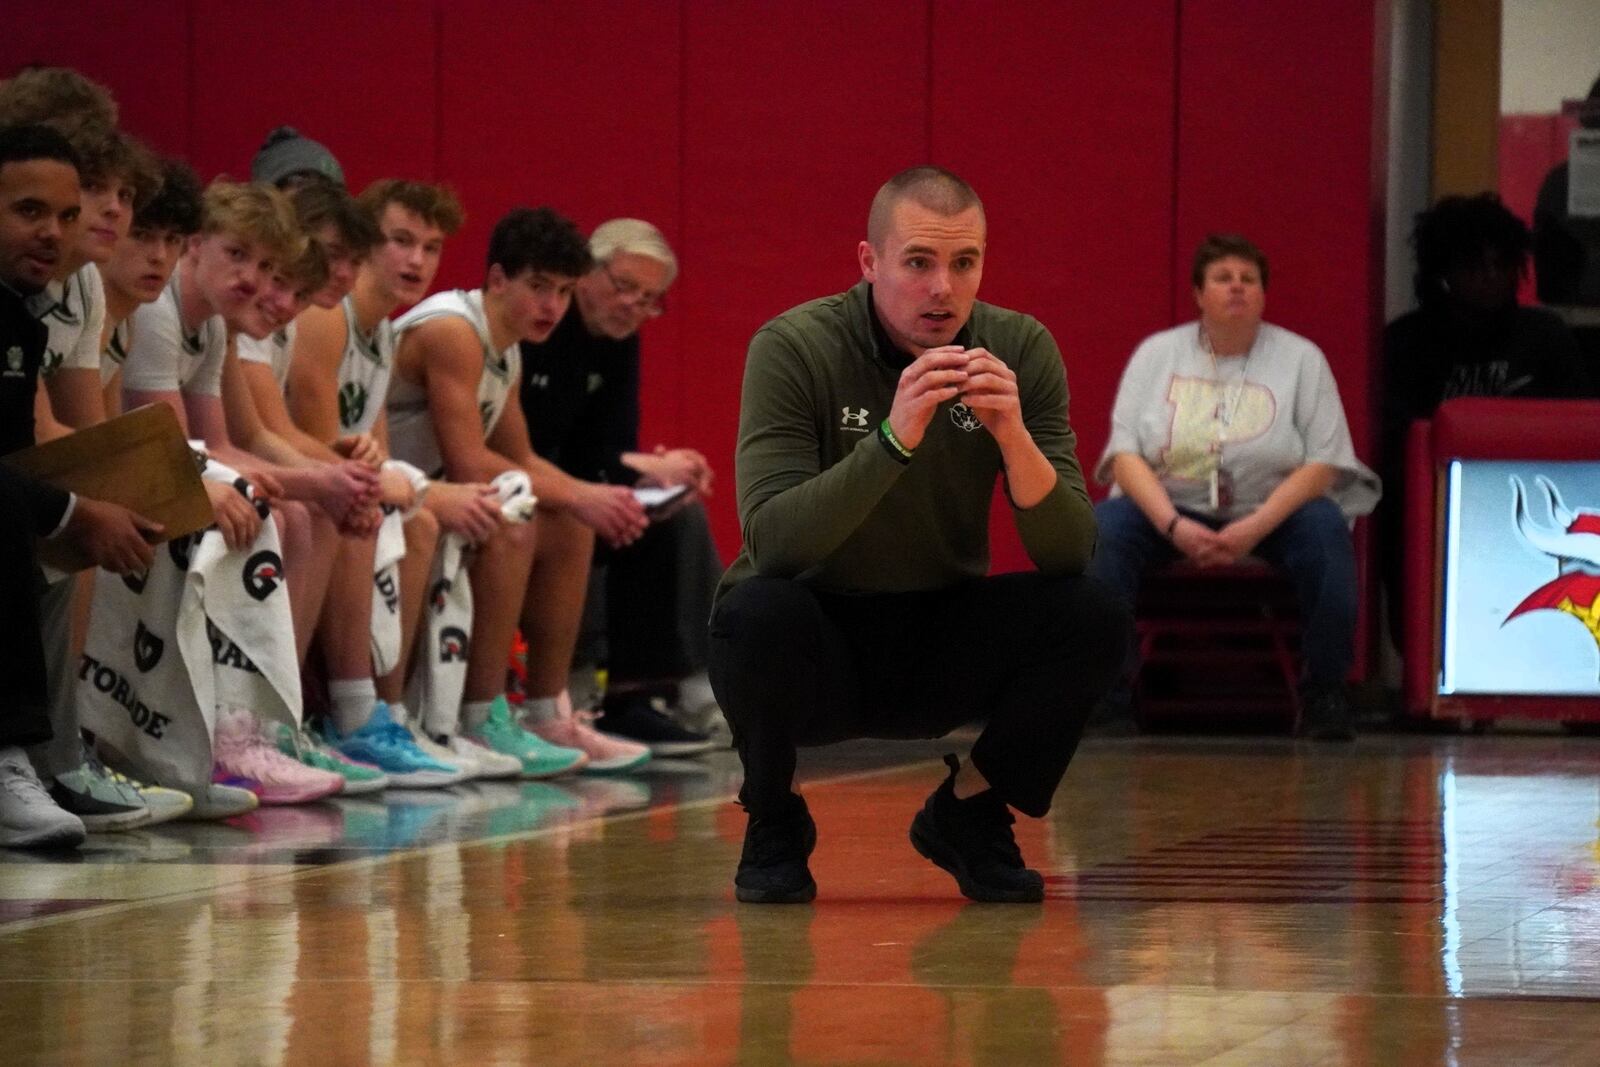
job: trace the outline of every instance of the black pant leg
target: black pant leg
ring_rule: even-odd
[[[982,623],[993,668],[994,695],[986,727],[972,748],[971,761],[1006,803],[1032,817],[1044,816],[1078,744],[1090,712],[1115,683],[1121,671],[1131,630],[1130,612],[1110,586],[1086,576],[1048,577],[1033,572],[998,576],[979,584],[975,614]]]
[[[723,596],[711,618],[709,674],[713,689],[728,721],[746,774],[739,800],[753,816],[781,805],[791,795],[798,744],[820,744],[856,736],[854,725],[860,695],[853,656],[842,630],[826,615],[816,595],[800,582],[757,576],[742,582]]]
[[[840,599],[840,610],[834,615],[860,659],[862,736],[937,738],[966,723],[987,723],[972,750],[972,762],[1008,804],[1032,816],[1043,816],[1075,750],[1090,711],[1114,683],[1120,671],[1131,627],[1128,610],[1110,585],[1085,576],[1052,577],[1028,571],[979,579],[938,591]]]
[[[710,540],[709,526],[703,507],[694,503],[665,522],[653,524],[637,542],[621,550],[603,552],[597,557],[606,565],[607,669],[614,682],[647,681],[682,678],[706,666],[705,632],[713,593],[722,568]]]
[[[1024,573],[977,580],[939,591],[853,596],[814,593],[799,582],[751,578],[727,594],[713,617],[711,679],[746,767],[745,802],[770,803],[787,795],[793,779],[796,745],[817,745],[855,737],[909,738],[942,736],[965,722],[988,720],[971,756],[977,768],[1007,802],[1030,816],[1044,815],[1094,705],[1110,687],[1119,669],[1128,631],[1127,612],[1110,589],[1094,579]]]
[[[4,711],[0,715],[0,746],[37,744],[49,740],[51,735],[46,665],[41,633],[39,601],[44,589],[35,556],[35,545],[30,510],[0,485],[0,611],[4,611],[6,636],[0,643],[0,693],[4,693]]]

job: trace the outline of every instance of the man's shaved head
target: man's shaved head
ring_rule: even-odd
[[[882,250],[883,242],[891,227],[895,206],[908,199],[929,210],[944,216],[955,216],[975,206],[983,214],[982,203],[973,188],[957,175],[941,167],[925,165],[906,170],[889,179],[879,190],[874,198],[869,212],[867,238],[874,248]]]

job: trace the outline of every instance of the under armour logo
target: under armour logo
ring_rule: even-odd
[[[853,409],[847,406],[842,409],[843,413],[841,424],[842,429],[865,432],[869,412],[867,408]]]

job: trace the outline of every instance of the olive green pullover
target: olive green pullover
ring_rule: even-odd
[[[890,346],[874,319],[870,287],[864,280],[846,292],[800,305],[765,324],[750,342],[743,385],[735,468],[743,549],[721,582],[717,596],[751,575],[793,578],[832,592],[867,593],[936,589],[988,573],[988,519],[996,478],[1004,473],[1000,448],[964,405],[941,404],[909,462],[897,456],[877,432],[892,405],[900,373],[910,358]],[[979,302],[955,343],[987,349],[1016,373],[1025,426],[1057,472],[1057,483],[1036,506],[1012,509],[1022,542],[1035,565],[1046,574],[1082,573],[1094,548],[1096,529],[1068,420],[1068,394],[1061,357],[1051,335],[1033,317]]]

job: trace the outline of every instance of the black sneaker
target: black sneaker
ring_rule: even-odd
[[[1301,714],[1297,732],[1299,736],[1314,740],[1349,742],[1355,739],[1354,721],[1344,689],[1340,687],[1307,689],[1302,696]]]
[[[1043,880],[1039,873],[1025,866],[1012,829],[1015,820],[1007,806],[991,789],[963,800],[955,797],[952,784],[961,764],[954,754],[944,757],[951,770],[945,781],[933,792],[911,823],[910,840],[919,853],[955,877],[961,892],[970,899],[983,902],[1034,903],[1043,901]]]
[[[695,756],[711,751],[716,744],[710,737],[684,728],[668,717],[657,703],[666,704],[658,697],[653,698],[645,693],[632,693],[608,699],[595,725],[600,731],[648,746],[653,756],[663,758]]]
[[[749,815],[739,866],[734,880],[736,900],[748,903],[806,903],[815,899],[817,888],[806,861],[816,845],[816,826],[802,797],[791,793],[791,803],[781,811]]]

